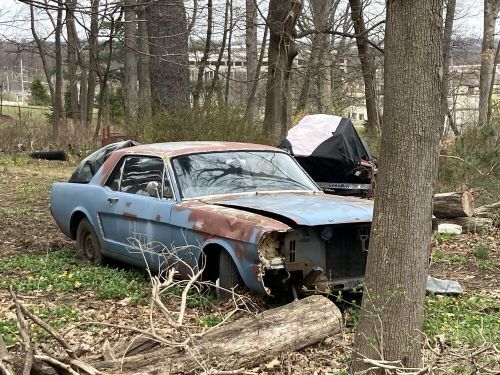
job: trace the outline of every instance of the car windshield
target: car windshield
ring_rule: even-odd
[[[173,159],[173,166],[183,198],[193,198],[202,196],[244,192],[305,190],[312,191],[318,190],[316,186],[291,157],[287,153],[256,151],[236,151],[234,152],[222,152],[204,153],[181,156]]]

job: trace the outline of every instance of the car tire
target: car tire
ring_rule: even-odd
[[[101,246],[94,229],[88,220],[85,218],[80,221],[78,226],[76,239],[77,241],[77,252],[78,256],[86,261],[91,264],[98,265],[103,265],[103,256],[101,250]]]
[[[223,301],[227,300],[231,298],[233,294],[231,290],[237,291],[241,288],[241,283],[239,273],[237,268],[230,254],[226,251],[221,251],[219,258],[219,279],[217,291],[217,296],[218,300]]]

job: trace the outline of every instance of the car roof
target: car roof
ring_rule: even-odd
[[[156,155],[165,158],[169,158],[181,155],[206,152],[219,151],[278,151],[283,152],[283,150],[275,147],[264,145],[247,143],[231,142],[209,141],[186,141],[184,142],[175,142],[148,144],[144,144],[126,148],[115,151],[115,153],[126,154],[141,154]]]

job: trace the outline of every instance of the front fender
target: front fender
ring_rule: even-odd
[[[203,245],[202,250],[205,251],[208,246],[213,245],[219,246],[230,254],[246,287],[261,294],[266,294],[260,270],[260,262],[258,252],[258,244],[230,240],[223,238],[214,238],[206,241]]]

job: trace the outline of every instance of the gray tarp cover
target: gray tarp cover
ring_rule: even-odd
[[[111,144],[104,147],[96,151],[81,161],[73,173],[68,182],[75,183],[88,183],[103,164],[107,159],[111,153],[117,150],[134,146],[139,145],[139,143],[131,140],[127,140]]]
[[[429,275],[427,278],[427,287],[426,285],[427,292],[437,294],[443,294],[458,295],[463,294],[463,290],[460,284],[455,280],[444,280],[435,278]]]

